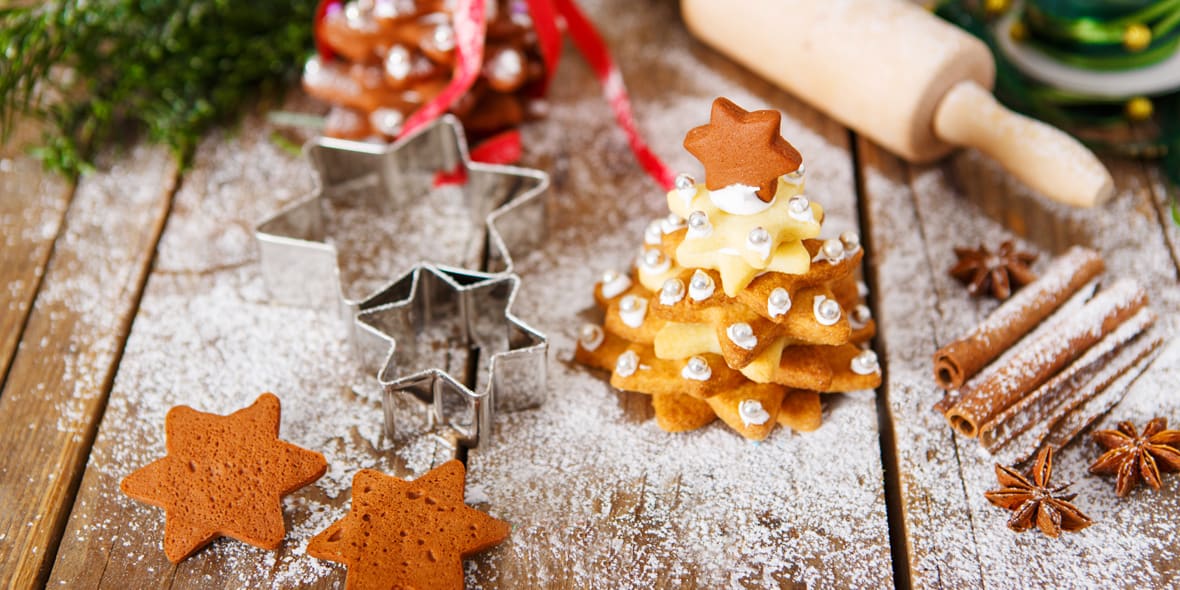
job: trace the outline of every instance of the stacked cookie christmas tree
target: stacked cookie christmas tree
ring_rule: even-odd
[[[820,239],[824,210],[803,195],[803,169],[799,153],[779,135],[780,115],[774,111],[747,112],[723,97],[714,101],[710,124],[689,131],[684,146],[706,167],[703,185],[682,174],[666,197],[672,214],[648,225],[642,250],[630,274],[607,271],[595,288],[595,300],[606,313],[603,325],[585,325],[580,332],[576,358],[584,364],[612,371],[611,384],[621,389],[651,394],[658,424],[667,431],[685,431],[701,427],[719,418],[748,439],[764,439],[777,423],[805,432],[820,427],[822,410],[820,394],[875,388],[881,381],[875,353],[861,348],[876,330],[854,274],[863,255],[857,236],[849,231],[838,238]]]

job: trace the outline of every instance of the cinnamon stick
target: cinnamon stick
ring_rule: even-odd
[[[1135,339],[1154,323],[1156,316],[1150,309],[1143,308],[1044,384],[997,415],[979,428],[979,439],[984,448],[992,453],[1032,427],[1041,424],[1052,425],[1075,405],[1084,401],[1087,393],[1091,396],[1119,375],[1110,371],[1113,366],[1128,368],[1149,351],[1139,347],[1124,349],[1127,344]],[[1105,381],[1095,378],[1100,373],[1107,373]]]
[[[935,380],[944,390],[959,389],[972,377],[1020,339],[1065,302],[1073,293],[1103,271],[1104,264],[1099,254],[1091,249],[1076,247],[1054,260],[1044,276],[1022,289],[998,308],[968,335],[938,350],[934,357]]]
[[[1148,296],[1133,280],[1124,279],[1118,281],[1085,304],[1077,314],[1057,324],[1057,329],[1031,342],[1022,343],[1010,360],[992,375],[965,393],[946,413],[947,420],[962,435],[972,437],[978,436],[979,427],[1042,384],[1146,305]]]
[[[1016,345],[999,355],[997,359],[969,380],[963,388],[945,392],[943,398],[935,404],[934,410],[945,415],[962,397],[964,393],[973,389],[980,383],[991,378],[1008,364],[1017,351],[1025,344],[1058,332],[1058,324],[1076,315],[1091,298],[1098,289],[1099,280],[1094,280],[1079,289],[1048,318],[1039,324]]]
[[[1069,407],[1050,425],[1041,425],[1022,436],[1012,444],[1017,453],[1008,464],[1024,464],[1031,460],[1042,447],[1049,446],[1060,449],[1076,438],[1081,432],[1100,417],[1108,412],[1123,399],[1133,384],[1159,354],[1163,336],[1143,334],[1088,383],[1081,387]]]

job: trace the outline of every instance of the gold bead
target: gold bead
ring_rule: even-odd
[[[1146,97],[1140,96],[1130,99],[1125,105],[1125,112],[1128,118],[1134,121],[1143,121],[1148,119],[1153,115],[1154,109],[1152,101]]]
[[[1029,36],[1027,27],[1022,20],[1015,20],[1012,24],[1009,30],[1009,34],[1012,40],[1019,42],[1026,40]]]
[[[1122,40],[1124,46],[1128,51],[1135,52],[1140,52],[1147,48],[1152,42],[1152,34],[1150,29],[1146,26],[1139,23],[1129,25],[1124,31]]]
[[[993,16],[1001,14],[1007,11],[1011,5],[1011,0],[985,0],[984,5],[984,10],[988,15]]]

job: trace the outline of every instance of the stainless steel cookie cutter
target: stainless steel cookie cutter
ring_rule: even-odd
[[[342,282],[337,250],[327,234],[324,200],[348,197],[355,206],[358,194],[362,196],[360,205],[378,214],[391,212],[432,192],[438,174],[461,170],[466,179],[460,188],[471,225],[458,227],[457,231],[474,231],[486,226],[487,242],[482,270],[493,272],[510,272],[514,266],[510,253],[538,243],[545,237],[545,203],[540,197],[549,186],[549,177],[545,172],[510,166],[478,163],[471,161],[461,125],[448,114],[417,132],[390,145],[325,138],[310,140],[303,151],[318,173],[319,187],[309,196],[259,224],[256,229],[262,274],[273,302],[325,308],[338,305],[343,322],[353,336],[353,319],[367,297],[352,300]]]
[[[394,441],[433,432],[461,446],[472,448],[485,443],[491,430],[492,412],[508,412],[539,405],[546,394],[547,338],[517,318],[511,311],[520,281],[516,275],[460,270],[423,264],[360,305],[364,309],[357,315],[359,350],[365,351],[366,366],[375,368],[383,389],[386,437]],[[456,349],[467,354],[453,354]],[[442,340],[447,346],[436,346]]]

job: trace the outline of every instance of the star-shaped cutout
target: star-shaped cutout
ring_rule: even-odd
[[[186,406],[173,407],[166,416],[167,455],[128,475],[119,487],[129,497],[164,509],[166,517],[164,547],[167,558],[176,564],[220,536],[227,536],[269,550],[276,549],[285,535],[281,498],[315,481],[326,472],[327,465],[323,455],[279,440],[280,402],[273,394],[265,393],[250,406],[226,416],[200,412]]]
[[[387,438],[398,439],[433,432],[469,448],[481,444],[491,427],[492,411],[512,411],[538,406],[546,394],[546,338],[510,313],[520,279],[512,274],[495,274],[420,265],[382,292],[363,302],[357,318],[358,349],[371,352],[365,364],[376,370],[384,392],[385,429]],[[372,351],[387,351],[381,359],[371,357]]]
[[[803,159],[798,151],[780,135],[781,114],[772,110],[746,111],[728,99],[720,96],[713,103],[709,124],[691,129],[686,135],[683,146],[705,166],[705,184],[709,190],[716,190],[735,184],[758,187],[758,196],[767,203],[774,198],[779,177],[798,169]]]
[[[350,590],[377,588],[412,588],[461,589],[465,586],[462,559],[497,545],[509,537],[510,525],[464,504],[465,469],[458,460],[450,460],[414,481],[407,481],[372,470],[362,470],[353,477],[352,505],[348,514],[311,539],[306,552],[313,557],[345,564],[349,568],[345,587]]]
[[[486,244],[475,244],[486,253],[485,271],[510,271],[513,265],[510,252],[533,246],[543,239],[546,226],[544,200],[539,197],[549,188],[548,174],[537,170],[471,161],[462,128],[455,117],[447,115],[411,135],[390,145],[326,138],[313,139],[304,146],[305,155],[317,171],[319,186],[311,195],[256,226],[263,277],[273,300],[283,303],[328,308],[338,303],[349,327],[361,301],[373,293],[356,294],[360,288],[342,274],[341,253],[335,245],[353,238],[345,233],[349,227],[332,229],[326,207],[345,207],[374,217],[394,214],[431,195],[440,183],[457,184],[462,194],[459,200],[468,214],[455,216],[450,231],[456,236],[478,235],[486,229]],[[389,260],[410,246],[401,234],[388,237],[393,249],[364,256],[364,260]],[[409,268],[395,268],[377,277],[398,276]],[[430,260],[435,263],[454,264],[456,260]],[[445,255],[437,249],[429,250],[433,256]],[[466,252],[464,260],[475,257]]]

